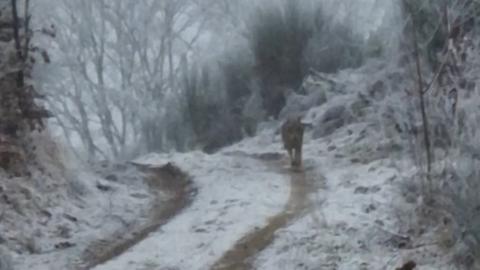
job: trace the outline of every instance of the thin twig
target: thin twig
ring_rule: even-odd
[[[404,235],[390,231],[380,226],[375,224],[374,226],[378,229],[388,234],[404,239],[409,239],[409,236]]]
[[[15,47],[18,58],[23,60],[23,56],[21,51],[21,47],[19,33],[19,21],[17,7],[17,1],[15,0],[11,0],[12,10],[13,23],[13,27]]]
[[[17,87],[22,88],[23,88],[24,84],[24,80],[23,65],[25,61],[24,57],[21,50],[21,45],[19,31],[20,25],[20,21],[18,16],[17,5],[17,1],[15,0],[11,0],[12,10],[13,24],[14,40],[16,52],[17,56],[20,61],[22,65],[22,68],[18,71],[17,76]]]
[[[420,101],[420,107],[424,132],[424,141],[426,154],[427,164],[427,178],[429,181],[430,176],[432,160],[432,156],[430,146],[429,127],[428,120],[427,116],[423,90],[424,89],[423,85],[423,81],[421,67],[418,42],[417,33],[416,34],[417,28],[417,23],[414,17],[413,10],[410,11],[412,18],[412,22],[413,30],[412,28],[415,54],[415,60],[417,73],[418,85],[418,89]]]
[[[30,24],[31,18],[29,14],[30,4],[30,0],[25,0],[25,4],[24,17],[25,23],[24,27],[25,41],[23,55],[25,61],[28,58],[30,42],[31,41]]]
[[[431,242],[429,243],[421,243],[414,245],[410,247],[408,247],[402,248],[405,250],[412,250],[420,248],[432,246],[436,246],[440,244],[439,242]]]
[[[450,54],[449,53],[447,50],[446,55],[441,65],[431,80],[427,86],[422,92],[422,94],[426,94],[430,88],[431,88],[433,84],[437,79],[440,74],[443,70],[446,64]]]

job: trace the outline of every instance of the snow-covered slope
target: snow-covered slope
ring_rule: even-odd
[[[314,125],[305,135],[303,172],[292,172],[278,133],[279,122],[264,123],[258,135],[244,140],[212,155],[199,152],[163,154],[150,154],[133,161],[137,164],[159,167],[172,163],[191,176],[195,191],[190,204],[143,240],[118,256],[93,268],[98,270],[137,269],[172,269],[185,270],[228,269],[218,264],[229,260],[226,255],[238,248],[253,249],[253,252],[241,253],[238,258],[248,260],[248,268],[271,270],[286,269],[394,269],[413,259],[421,269],[452,269],[438,247],[430,242],[426,233],[413,230],[416,206],[404,197],[405,179],[413,174],[410,163],[393,137],[385,136],[384,115],[378,116],[375,108],[384,112],[389,97],[385,94],[400,87],[391,81],[377,82],[389,74],[379,62],[357,70],[347,70],[326,79],[334,86],[329,88],[314,81],[309,93],[319,90],[324,91],[327,101],[303,112],[305,121]],[[145,207],[152,198],[143,182],[119,176],[108,181],[78,169],[79,174],[74,179],[88,179],[85,189],[95,191],[68,202],[68,207],[58,207],[57,217],[66,211],[89,222],[82,225],[72,225],[75,244],[84,244],[124,225],[121,221],[127,220],[130,225],[149,218]],[[16,259],[19,269],[62,269],[73,264],[75,250],[47,254],[41,249],[41,254],[30,256],[19,255]],[[304,199],[293,208],[291,202],[297,188],[299,179],[305,182]],[[263,233],[265,228],[272,228],[258,246],[258,232]],[[105,198],[98,185],[115,190]],[[74,206],[77,200],[88,200],[82,207]],[[53,229],[65,220],[60,219],[48,226]],[[112,205],[118,212],[105,214]]]
[[[401,209],[406,210],[414,208],[404,202],[399,189],[403,174],[393,167],[390,159],[386,158],[368,160],[367,148],[375,148],[380,141],[357,141],[363,129],[353,130],[347,127],[326,138],[307,141],[305,145],[305,162],[307,176],[314,181],[314,191],[309,195],[310,209],[302,217],[277,232],[274,242],[255,259],[254,269],[280,270],[299,269],[340,269],[344,270],[357,269],[394,269],[409,260],[414,260],[425,269],[451,269],[442,265],[443,261],[438,257],[440,253],[433,251],[426,252],[421,248],[399,248],[396,237],[402,234],[411,221],[408,216],[399,216]],[[367,160],[360,160],[351,146],[355,143],[365,145],[361,151]]]
[[[10,254],[15,269],[40,269],[57,270],[72,269],[80,260],[84,251],[92,241],[107,238],[115,232],[124,230],[149,218],[145,214],[154,196],[150,193],[142,175],[132,166],[115,166],[111,168],[98,168],[107,175],[92,172],[91,168],[84,166],[57,143],[46,133],[34,138],[37,148],[36,152],[38,164],[30,169],[31,175],[13,177],[3,173],[0,176],[1,215],[0,230],[1,245],[7,247],[1,250]]]
[[[399,189],[402,176],[387,158],[375,155],[359,159],[359,154],[365,153],[381,144],[374,135],[364,136],[369,125],[356,124],[339,130],[331,136],[314,140],[307,135],[304,150],[304,168],[306,177],[312,182],[312,190],[308,198],[308,209],[297,219],[275,233],[275,239],[266,249],[257,254],[253,264],[255,269],[391,269],[411,259],[424,266],[420,269],[441,269],[441,260],[424,259],[425,254],[439,256],[434,250],[428,253],[414,249],[400,249],[397,242],[404,224],[399,224],[398,209],[411,207],[402,200]],[[286,170],[288,162],[280,144],[279,136],[271,128],[254,138],[247,139],[214,155],[208,155],[198,152],[183,154],[159,155],[153,154],[135,161],[144,164],[159,165],[174,161],[191,174],[198,189],[198,194],[191,206],[147,239],[116,259],[96,268],[97,269],[210,269],[215,262],[241,238],[255,228],[260,229],[269,222],[269,218],[281,212],[288,199],[289,185],[288,174],[281,174],[258,159],[250,158],[264,154],[284,154],[282,162]],[[357,148],[351,147],[355,141]]]
[[[311,185],[307,199],[309,206],[276,232],[270,244],[248,259],[252,268],[265,270],[294,269],[395,269],[412,259],[421,269],[451,269],[447,258],[441,257],[442,251],[420,231],[417,239],[412,238],[415,215],[415,205],[407,202],[402,194],[405,178],[410,176],[409,162],[393,139],[386,136],[381,122],[384,116],[377,116],[374,109],[383,109],[386,91],[392,91],[400,86],[387,80],[382,90],[372,78],[381,79],[388,73],[379,62],[358,71],[349,70],[341,72],[332,79],[337,85],[327,93],[328,102],[305,112],[305,120],[314,124],[314,129],[307,132],[304,147],[304,176]],[[198,194],[191,206],[147,239],[116,259],[95,269],[209,269],[241,239],[257,230],[262,231],[284,208],[289,199],[289,191],[295,183],[289,182],[288,163],[278,132],[279,123],[264,123],[264,129],[255,137],[246,139],[213,155],[196,152],[183,154],[157,155],[153,154],[136,161],[143,164],[161,165],[172,161],[190,174],[198,190]],[[326,121],[328,113],[343,119],[327,132],[317,132]],[[262,157],[282,155],[279,167],[275,168],[262,161]],[[370,96],[371,101],[362,102],[362,96]],[[399,171],[406,165],[407,170]],[[379,76],[377,70],[383,70]]]

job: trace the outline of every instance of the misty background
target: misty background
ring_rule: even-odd
[[[333,73],[341,69],[358,67],[367,59],[385,54],[384,48],[395,49],[395,34],[398,30],[400,15],[393,1],[283,1],[196,1],[192,0],[168,1],[107,1],[42,0],[34,2],[35,18],[40,25],[52,25],[56,34],[55,38],[37,36],[38,40],[48,51],[55,65],[37,64],[34,73],[41,91],[47,94],[48,107],[55,116],[50,122],[56,135],[62,137],[84,160],[117,159],[124,160],[153,151],[185,151],[196,149],[212,152],[256,133],[262,121],[285,116],[281,112],[291,91],[303,95],[301,82],[311,69],[321,72]]]
[[[136,264],[136,269],[207,269],[232,259],[231,252],[244,254],[236,261],[265,269],[396,269],[413,269],[409,261],[432,269],[480,269],[480,183],[480,34],[480,2],[475,0],[272,0],[0,0],[0,270],[11,264],[26,270],[41,265],[48,269],[70,269],[80,261],[98,269],[120,269]],[[289,166],[279,129],[289,116],[301,116],[304,123],[303,166],[297,171]],[[247,253],[242,239],[255,242]],[[195,255],[186,260],[184,252]]]

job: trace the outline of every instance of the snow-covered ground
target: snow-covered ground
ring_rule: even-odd
[[[393,166],[390,159],[375,155],[361,159],[361,155],[382,144],[377,135],[363,136],[368,125],[353,125],[339,130],[329,137],[313,140],[307,135],[304,150],[304,164],[306,176],[312,182],[313,190],[308,198],[309,204],[308,210],[295,220],[276,232],[274,242],[254,258],[254,268],[272,270],[289,269],[393,269],[413,258],[424,269],[442,269],[438,253],[416,249],[398,249],[395,236],[403,229],[396,207],[408,207],[401,197],[399,191],[402,174]],[[135,161],[142,164],[161,165],[172,161],[191,174],[198,189],[198,194],[191,206],[147,239],[116,259],[94,269],[210,269],[215,262],[240,239],[252,230],[265,226],[269,218],[281,212],[288,200],[289,188],[288,174],[282,174],[266,165],[260,160],[248,157],[264,153],[280,153],[286,156],[281,147],[279,136],[274,134],[274,129],[269,129],[254,138],[247,139],[214,155],[208,155],[198,152],[183,154],[159,155],[153,154]],[[288,167],[285,157],[282,162]]]
[[[311,141],[305,143],[305,163],[314,170],[307,172],[314,181],[315,190],[310,197],[310,210],[305,215],[277,233],[274,243],[260,254],[255,261],[255,269],[388,269],[392,269],[393,264],[401,263],[404,258],[394,256],[398,251],[390,251],[381,241],[386,239],[385,230],[396,231],[396,219],[392,214],[391,206],[397,195],[395,191],[395,181],[399,179],[396,170],[388,166],[389,160],[376,160],[364,164],[351,161],[351,156],[345,155],[345,150],[357,137],[359,133],[353,132],[350,136],[345,128],[329,138]]]
[[[252,258],[254,269],[392,269],[413,258],[424,269],[449,269],[445,261],[437,256],[441,253],[430,247],[399,249],[398,236],[403,234],[409,217],[399,217],[400,208],[406,209],[414,207],[406,203],[400,194],[402,174],[387,156],[373,153],[375,148],[385,143],[373,128],[366,124],[359,123],[341,128],[331,135],[315,140],[307,132],[304,148],[304,162],[305,176],[311,183],[307,210],[276,232],[272,243]],[[216,154],[208,155],[200,152],[163,154],[150,154],[133,162],[156,167],[172,162],[190,175],[197,192],[191,204],[158,230],[116,258],[94,268],[98,270],[105,269],[180,269],[209,269],[245,235],[266,225],[270,218],[284,211],[289,198],[291,186],[287,159],[273,125],[253,138],[247,139]],[[140,201],[124,200],[115,204],[125,204],[123,213],[111,213],[111,219],[106,219],[101,208],[110,207],[97,193],[89,203],[99,205],[98,211],[71,209],[71,216],[91,216],[91,221],[97,224],[86,224],[75,227],[74,237],[70,241],[75,242],[79,247],[110,229],[117,229],[120,225],[112,218],[126,219],[136,216],[129,208],[142,207]],[[71,260],[78,251],[73,247],[71,251],[61,251],[17,258],[17,269],[65,269],[66,265],[75,265]],[[149,198],[143,189],[136,190],[143,184],[126,181],[117,176],[117,182],[90,179],[92,183],[102,183],[116,190],[115,198]],[[275,168],[258,158],[263,154],[283,155],[280,168]],[[80,174],[79,177],[96,177],[90,174]],[[116,205],[116,209],[121,210],[123,206]],[[99,230],[91,230],[97,227],[103,228]]]
[[[192,204],[159,230],[118,258],[97,267],[94,269],[208,269],[239,239],[253,228],[264,226],[269,217],[283,210],[289,194],[289,180],[288,176],[276,173],[260,161],[241,155],[237,156],[226,154],[209,155],[197,152],[183,154],[161,155],[150,155],[134,162],[153,165],[162,165],[168,162],[176,164],[192,176],[198,192]]]
[[[106,239],[114,233],[120,231],[125,231],[147,220],[149,207],[154,197],[149,190],[142,174],[132,165],[126,165],[98,168],[98,173],[91,172],[89,168],[83,166],[56,143],[44,137],[39,137],[39,159],[48,174],[32,170],[32,177],[9,177],[2,175],[0,194],[2,198],[2,217],[0,225],[0,235],[12,258],[14,270],[37,269],[56,270],[73,269],[80,261],[85,249],[95,240]]]
[[[128,184],[114,183],[106,181],[92,174],[81,174],[81,177],[89,177],[81,181],[96,183],[101,183],[111,191],[103,193],[94,191],[91,195],[69,204],[68,199],[64,200],[65,205],[59,205],[49,209],[53,217],[50,221],[45,219],[45,224],[33,224],[33,232],[41,232],[41,235],[34,235],[33,242],[37,247],[36,254],[26,254],[15,257],[17,262],[14,269],[35,269],[56,270],[71,269],[74,265],[81,263],[80,258],[85,248],[94,241],[100,239],[108,239],[109,235],[117,231],[125,230],[143,222],[148,218],[146,214],[152,197],[147,191],[147,187],[143,185],[142,180],[138,179]]]
[[[369,75],[368,68],[360,72],[344,71],[337,75],[339,83],[326,94],[328,102],[308,110],[303,120],[314,124],[314,130],[308,130],[305,136],[303,156],[303,174],[290,172],[286,153],[283,149],[276,122],[264,123],[257,136],[248,138],[217,153],[210,155],[200,152],[161,154],[152,154],[136,159],[134,163],[156,167],[172,163],[191,176],[196,191],[190,204],[157,230],[119,256],[94,267],[98,270],[146,270],[151,269],[202,270],[211,269],[246,236],[261,231],[281,214],[292,210],[289,206],[299,177],[309,184],[304,203],[293,209],[299,212],[285,218],[272,237],[267,236],[266,248],[248,257],[252,268],[265,270],[316,269],[394,269],[413,259],[421,269],[452,269],[442,252],[428,237],[428,233],[412,231],[415,221],[415,200],[408,202],[404,195],[405,181],[412,173],[408,159],[392,138],[388,139],[373,106],[359,102],[360,92],[369,87],[365,79]],[[127,220],[140,223],[146,219],[145,210],[151,197],[141,181],[122,181],[123,177],[107,180],[86,173],[76,176],[90,178],[88,189],[96,191],[82,199],[88,201],[85,208],[58,208],[77,216],[86,216],[89,224],[74,226],[72,242],[84,244],[96,238],[102,238],[107,231],[121,228]],[[19,269],[65,269],[64,265],[74,265],[69,261],[75,253],[75,246],[71,252],[62,251],[32,256],[21,256],[17,258]],[[323,126],[322,117],[329,113],[335,121],[341,118],[342,123],[330,133],[315,137],[315,129]],[[99,195],[98,183],[114,190],[114,199]],[[111,213],[105,219],[105,207],[111,207],[112,201],[119,213]],[[92,211],[92,205],[98,205],[98,211]],[[383,101],[379,96],[380,108]]]
[[[313,140],[311,130],[306,133],[304,148],[304,166],[305,176],[312,186],[308,198],[308,208],[275,233],[275,237],[267,248],[254,256],[253,267],[257,269],[275,270],[283,269],[394,269],[409,260],[414,260],[425,269],[443,269],[435,249],[399,249],[399,240],[412,221],[398,216],[403,212],[411,213],[414,206],[407,204],[401,195],[402,179],[405,175],[392,162],[392,157],[388,147],[391,142],[385,139],[381,130],[372,126],[372,120],[357,119],[328,135]],[[269,219],[284,211],[289,198],[291,185],[286,154],[282,148],[277,123],[266,123],[259,135],[244,140],[213,155],[207,155],[199,152],[163,155],[151,154],[135,162],[159,166],[172,161],[193,177],[198,193],[192,205],[158,231],[116,259],[99,266],[95,269],[209,269],[243,237],[256,229],[267,225]],[[326,105],[311,108],[304,118],[307,122],[316,123],[329,108],[350,104],[356,100],[357,91],[351,87],[363,84],[362,77],[346,71],[339,76],[346,87],[343,93],[327,93],[329,100]],[[261,160],[261,154],[283,155],[281,168],[274,168]],[[436,259],[431,260],[421,257],[426,255]]]
[[[254,269],[278,270],[301,269],[337,269],[341,270],[360,269],[396,269],[410,260],[415,261],[418,269],[455,269],[429,234],[412,240],[410,231],[415,224],[414,204],[407,203],[402,193],[405,177],[410,177],[412,168],[407,166],[406,170],[400,171],[409,161],[385,151],[384,145],[389,144],[376,129],[367,124],[357,123],[339,129],[332,135],[315,140],[307,137],[304,146],[304,164],[306,177],[313,181],[314,191],[309,194],[309,209],[305,214],[276,233],[274,242],[254,258]],[[265,145],[271,135],[251,139],[260,145]],[[271,148],[279,144],[278,139],[271,141]]]

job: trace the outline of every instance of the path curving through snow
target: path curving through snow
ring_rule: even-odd
[[[212,269],[217,270],[245,270],[252,269],[252,265],[254,257],[272,243],[275,237],[275,232],[284,227],[291,221],[304,213],[308,206],[308,194],[312,189],[308,187],[311,185],[306,174],[303,170],[292,170],[283,168],[282,156],[278,154],[267,154],[256,155],[259,159],[263,160],[274,170],[286,175],[290,175],[290,193],[288,201],[283,211],[269,218],[267,224],[260,229],[256,228],[243,237],[215,263]]]
[[[205,270],[209,269],[245,235],[249,235],[253,228],[263,228],[272,222],[271,217],[284,212],[290,195],[294,190],[290,191],[289,176],[278,171],[272,170],[271,166],[251,157],[222,154],[209,155],[199,152],[165,155],[151,155],[135,162],[152,166],[159,166],[171,162],[187,172],[192,178],[193,184],[197,191],[194,201],[186,208],[159,229],[151,233],[142,241],[124,252],[119,256],[93,268],[99,270],[122,269],[154,269]],[[283,223],[284,216],[276,222]],[[289,209],[293,212],[297,209]]]
[[[92,243],[85,251],[82,260],[85,263],[79,263],[78,269],[90,269],[122,255],[128,249],[147,238],[150,233],[157,230],[166,223],[184,208],[188,206],[192,201],[196,192],[192,187],[191,179],[171,163],[168,163],[161,167],[153,168],[143,165],[133,164],[147,175],[147,182],[150,188],[150,192],[154,193],[155,198],[149,210],[149,219],[144,223],[131,229],[127,232],[121,231],[112,235],[105,239],[101,239]],[[169,197],[166,201],[163,195],[164,193],[168,193]]]

